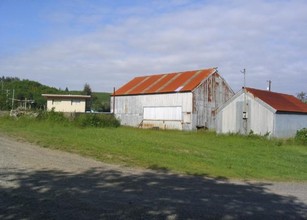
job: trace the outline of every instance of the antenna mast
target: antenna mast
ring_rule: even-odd
[[[271,85],[272,81],[271,80],[267,80],[268,84],[268,91],[271,91]]]
[[[244,77],[244,85],[243,85],[245,89],[246,85],[246,69],[244,67],[243,71],[240,72],[243,73]]]

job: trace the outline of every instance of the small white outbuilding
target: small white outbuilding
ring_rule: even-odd
[[[74,95],[54,94],[43,94],[41,95],[47,99],[47,110],[49,111],[53,110],[57,112],[67,112],[71,113],[75,112],[77,113],[81,113],[86,111],[86,104],[87,100],[91,98],[91,96],[85,95]]]
[[[251,132],[260,135],[267,135],[271,137],[286,138],[295,136],[297,130],[307,127],[307,105],[295,97],[291,95],[256,89],[250,88],[244,88],[240,91],[218,109],[216,117],[216,129],[217,133],[233,133],[248,134]]]
[[[234,95],[234,93],[227,83],[219,74],[216,68],[206,69],[155,75],[136,77],[114,92],[111,98],[111,111],[120,120],[122,125],[146,128],[177,129],[182,130],[193,130],[199,128],[215,129],[215,110],[221,105]]]

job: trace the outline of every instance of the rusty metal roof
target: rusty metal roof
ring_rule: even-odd
[[[295,97],[291,95],[273,92],[269,91],[250,88],[246,88],[247,92],[260,99],[275,109],[279,112],[292,112],[303,113],[307,113],[307,104],[304,103]]]
[[[115,95],[129,95],[150,94],[165,93],[184,92],[188,92],[194,89],[204,80],[210,75],[215,72],[217,72],[217,68],[209,68],[211,69],[206,69],[190,71],[162,74],[146,76],[137,77],[133,79],[122,87],[115,91]]]

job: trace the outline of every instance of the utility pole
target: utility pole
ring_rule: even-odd
[[[11,109],[13,110],[14,108],[14,101],[15,89],[13,89],[12,96],[12,105]]]
[[[113,114],[115,117],[115,91],[116,91],[114,86],[113,89]]]
[[[243,129],[245,134],[247,134],[248,126],[248,116],[247,107],[248,103],[247,102],[246,85],[246,70],[244,67],[243,71],[240,72],[244,74],[244,84],[243,91],[244,95],[243,110],[242,118],[243,120]]]
[[[8,110],[9,108],[8,104],[9,98],[9,91],[7,88],[6,93],[6,106]]]

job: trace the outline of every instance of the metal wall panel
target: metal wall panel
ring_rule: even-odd
[[[133,126],[137,127],[142,126],[143,120],[144,107],[181,107],[181,114],[192,113],[192,93],[190,92],[188,93],[174,93],[166,94],[144,95],[118,96],[115,97],[115,112],[113,109],[113,97],[111,97],[111,112],[115,114],[120,120],[122,125],[126,125]],[[162,115],[164,114],[161,111],[161,117],[165,118],[167,117]],[[179,123],[184,123],[181,115],[181,122]],[[184,128],[189,128],[189,126],[184,126]],[[182,129],[183,127],[181,124],[180,128]]]
[[[271,108],[268,108],[264,103],[260,102],[249,95],[246,95],[246,101],[244,101],[244,93],[241,93],[232,100],[222,109],[218,112],[216,117],[217,123],[217,133],[236,133],[247,134],[253,131],[253,133],[261,135],[270,134],[268,135],[273,135],[274,129],[274,119],[275,121],[274,112]],[[243,119],[243,108],[244,102],[246,102],[247,119]]]
[[[228,85],[223,78],[221,78],[216,72],[209,77],[197,88],[193,92],[193,127],[205,127],[211,129],[215,129],[216,127],[215,117],[216,109],[230,99],[234,94],[232,90]]]
[[[282,138],[294,137],[296,133],[296,131],[301,129],[303,128],[307,128],[307,114],[281,114],[277,113],[276,116],[275,128],[274,135],[275,137]]]
[[[241,117],[242,110],[241,112],[240,108],[241,110],[240,104],[236,104],[238,103],[242,103],[243,101],[243,96],[238,96],[240,97],[237,97],[229,103],[221,110],[217,113],[216,118],[216,122],[217,126],[216,129],[217,133],[237,133],[241,131],[241,128],[243,131],[243,127],[241,127],[241,119],[238,118]]]
[[[256,100],[255,98],[248,95],[249,105],[249,119],[250,126],[249,131],[252,131],[251,130],[256,134],[261,135],[265,135],[274,136],[274,122],[275,118],[274,113],[275,115],[275,109],[273,112],[271,108],[268,108],[267,104],[266,104],[260,100]]]

